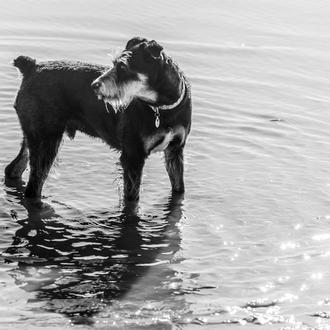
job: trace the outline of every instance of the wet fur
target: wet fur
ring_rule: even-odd
[[[124,196],[126,200],[138,200],[143,167],[149,152],[145,147],[145,140],[171,128],[179,125],[184,128],[185,132],[184,136],[176,136],[165,149],[165,161],[173,192],[184,192],[183,173],[183,150],[186,138],[190,130],[191,116],[191,101],[189,88],[187,88],[186,95],[179,107],[161,114],[161,126],[157,129],[154,124],[155,120],[153,112],[148,105],[142,99],[134,98],[125,111],[116,113],[113,109],[107,110],[102,100],[98,100],[90,86],[93,81],[110,69],[103,66],[78,62],[54,61],[36,63],[34,59],[20,55],[13,63],[20,70],[23,75],[21,86],[16,98],[15,107],[23,132],[23,140],[20,152],[14,160],[5,168],[6,178],[19,179],[30,161],[30,175],[25,192],[26,197],[40,197],[43,186],[56,155],[64,133],[73,139],[77,130],[91,136],[100,138],[113,148],[121,152],[120,160],[124,171]],[[149,83],[159,96],[157,102],[170,101],[177,96],[176,76],[182,78],[189,85],[179,69],[170,59],[166,59],[164,66],[158,61],[151,69],[153,78],[149,79]],[[128,42],[126,49],[131,45],[140,42],[135,38]],[[162,77],[163,68],[168,71],[169,77]],[[170,83],[171,87],[163,85]]]

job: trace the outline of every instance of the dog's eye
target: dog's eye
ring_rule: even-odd
[[[119,61],[118,66],[119,71],[124,72],[124,73],[128,71],[128,68],[126,64],[122,62],[120,62]]]

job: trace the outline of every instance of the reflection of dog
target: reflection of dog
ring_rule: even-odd
[[[180,248],[181,241],[180,228],[178,224],[182,217],[183,212],[182,208],[184,195],[180,194],[170,195],[168,201],[152,209],[150,214],[142,214],[138,212],[137,203],[129,202],[118,212],[100,210],[86,215],[76,210],[65,204],[52,201],[51,205],[32,199],[24,199],[22,182],[17,180],[7,180],[6,199],[14,204],[13,208],[19,209],[23,206],[27,210],[16,220],[19,227],[15,233],[8,236],[7,248],[1,251],[1,262],[12,263],[8,272],[20,288],[34,294],[40,303],[39,309],[65,314],[70,317],[73,323],[91,324],[95,321],[94,317],[96,313],[108,309],[115,299],[144,295],[148,301],[154,297],[155,288],[165,288],[163,281],[167,275],[167,281],[174,276],[174,270],[166,266]],[[148,267],[155,263],[164,263],[162,267]],[[5,247],[6,238],[0,247]],[[9,223],[10,219],[1,219]],[[12,243],[8,241],[12,236]],[[16,216],[13,210],[12,217]],[[6,222],[2,225],[7,228]],[[31,307],[28,303],[27,308]]]
[[[6,178],[19,178],[26,167],[29,157],[31,172],[25,193],[26,197],[39,197],[45,180],[56,154],[64,131],[73,138],[77,129],[92,136],[101,138],[112,147],[122,152],[120,158],[124,171],[124,197],[128,200],[138,200],[141,177],[145,160],[150,153],[164,150],[166,166],[174,192],[184,191],[183,172],[183,150],[191,123],[191,106],[190,89],[185,77],[176,64],[164,52],[158,43],[135,37],[127,43],[126,48],[114,62],[112,68],[108,69],[104,67],[80,63],[62,62],[47,62],[36,64],[34,59],[21,56],[14,61],[14,65],[23,73],[23,81],[15,102],[15,106],[22,128],[24,137],[21,149],[18,155],[6,168]],[[92,87],[97,95],[99,100],[93,94]],[[89,84],[94,80],[91,89]]]

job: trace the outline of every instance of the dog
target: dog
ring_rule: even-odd
[[[18,155],[5,169],[6,179],[19,179],[26,168],[29,160],[30,168],[29,178],[25,191],[25,198],[40,198],[43,186],[56,155],[64,133],[73,139],[77,130],[91,136],[100,138],[113,148],[121,152],[120,161],[123,169],[124,189],[124,199],[128,201],[138,201],[143,167],[146,159],[153,152],[164,151],[166,168],[170,179],[173,193],[184,193],[184,175],[183,152],[191,126],[191,90],[189,82],[178,66],[156,41],[138,37],[128,41],[124,50],[109,67],[78,62],[58,61],[37,62],[28,56],[20,56],[14,60],[14,64],[24,76],[14,104],[23,132],[23,141]]]

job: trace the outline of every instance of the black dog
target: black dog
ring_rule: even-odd
[[[13,62],[23,75],[23,80],[14,105],[20,121],[24,136],[21,149],[17,157],[5,168],[6,178],[20,178],[30,160],[30,176],[25,192],[25,197],[40,197],[43,185],[55,158],[64,132],[74,139],[76,129],[91,136],[101,138],[112,147],[122,152],[120,158],[124,173],[124,196],[126,200],[138,200],[142,172],[145,160],[150,153],[157,151],[164,151],[167,171],[169,175],[173,192],[184,192],[183,169],[183,150],[191,125],[191,98],[189,84],[179,68],[156,42],[140,38],[133,38],[127,43],[126,48],[114,62],[112,68],[76,62],[65,62],[53,61],[38,63],[28,57],[20,56]]]

